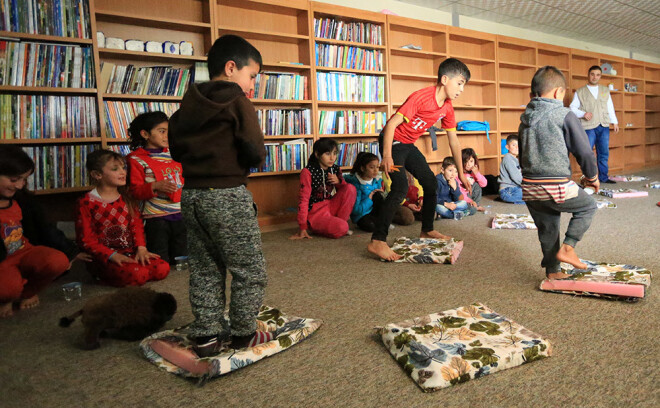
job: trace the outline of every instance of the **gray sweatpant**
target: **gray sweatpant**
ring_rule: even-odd
[[[265,262],[262,250],[261,237],[252,195],[244,186],[224,189],[183,189],[181,207],[187,230],[190,273],[190,285],[189,294],[192,310],[195,320],[186,330],[191,337],[211,336],[229,332],[229,326],[224,315],[226,301],[225,284],[227,269],[232,273],[231,296],[229,311],[231,334],[237,336],[248,336],[256,331],[256,317],[263,300],[267,280]]]
[[[572,214],[565,236],[564,243],[573,247],[581,240],[584,234],[589,228],[597,207],[594,199],[580,188],[577,197],[567,200],[563,203],[559,204],[551,200],[543,201],[527,201],[526,204],[537,227],[539,240],[541,244],[543,256],[541,266],[546,269],[546,274],[554,273],[560,270],[560,262],[555,258],[560,246],[560,218],[562,212]]]

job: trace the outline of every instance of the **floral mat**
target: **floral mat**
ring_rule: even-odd
[[[634,189],[609,189],[601,188],[598,193],[599,194],[611,198],[620,198],[641,197],[648,196],[648,191],[642,191]]]
[[[557,280],[545,279],[541,282],[540,289],[546,291],[569,294],[593,296],[617,300],[636,300],[644,297],[651,282],[652,272],[645,268],[626,264],[598,263],[586,260],[580,260],[589,266],[586,270],[577,269],[566,263],[561,264],[562,272],[569,274],[569,278]]]
[[[604,197],[595,197],[596,204],[598,209],[607,208],[617,208],[617,205],[613,202]]]
[[[226,374],[254,363],[262,359],[283,351],[307,338],[322,325],[323,321],[316,319],[310,319],[288,316],[276,309],[266,306],[262,306],[257,319],[257,330],[275,332],[276,336],[274,340],[253,347],[236,350],[229,348],[224,349],[220,354],[206,358],[199,358],[192,350],[192,344],[185,334],[174,330],[170,330],[154,334],[141,342],[140,347],[146,358],[160,368],[172,373],[186,377],[193,377],[207,379]],[[180,364],[169,361],[154,349],[158,350]]]
[[[448,240],[435,239],[429,238],[412,238],[400,237],[394,243],[392,247],[393,251],[403,257],[394,262],[433,264],[454,264],[458,258],[463,248],[463,241],[458,241],[452,238]]]
[[[610,176],[609,179],[619,182],[636,182],[648,180],[648,178],[649,177],[629,175],[631,176],[619,175],[621,176]]]
[[[537,228],[530,214],[501,214],[497,213],[494,218],[491,225],[492,229],[532,229],[536,230]]]
[[[551,355],[552,347],[548,340],[479,303],[388,325],[377,329],[385,346],[405,372],[426,392],[434,391],[544,358]]]

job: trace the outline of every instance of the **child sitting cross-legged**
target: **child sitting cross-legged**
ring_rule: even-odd
[[[518,139],[518,135],[509,135],[506,140],[506,145],[508,152],[503,156],[500,168],[500,174],[498,180],[500,184],[499,191],[499,196],[503,201],[516,204],[525,204],[522,198],[522,177],[521,168],[517,156],[519,152]]]
[[[379,169],[379,161],[378,156],[368,152],[359,152],[350,173],[344,177],[347,182],[355,186],[356,192],[356,198],[351,215],[351,220],[361,229],[368,232],[373,232],[375,228],[375,222],[381,211],[384,199],[382,180]]]
[[[436,213],[443,218],[454,218],[454,213],[458,211],[467,211],[470,207],[467,202],[461,198],[461,194],[456,179],[458,171],[454,159],[450,156],[443,159],[441,172],[436,177],[438,185],[437,192],[437,198]]]
[[[472,192],[470,193],[466,190],[459,178],[457,178],[458,185],[465,200],[470,206],[474,207],[479,211],[485,211],[485,208],[479,205],[479,203],[482,197],[482,188],[486,187],[488,183],[486,179],[480,172],[478,158],[476,152],[471,148],[462,149],[463,169],[468,182],[472,188]]]

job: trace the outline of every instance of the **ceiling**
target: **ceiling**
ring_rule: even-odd
[[[648,55],[660,58],[660,0],[396,0],[401,2],[484,20],[579,40]]]

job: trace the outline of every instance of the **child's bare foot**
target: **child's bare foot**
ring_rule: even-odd
[[[442,234],[437,231],[433,230],[431,231],[425,232],[421,232],[420,234],[420,238],[430,238],[448,240],[452,238],[450,237]]]
[[[4,318],[9,317],[13,315],[12,304],[11,302],[8,303],[0,304],[0,318]]]
[[[485,212],[485,207],[481,206],[478,206],[477,209],[480,212]]]
[[[581,269],[587,269],[588,267],[586,264],[581,262],[575,251],[573,247],[567,244],[562,244],[556,256],[559,261],[564,262],[570,264],[576,268]]]
[[[371,240],[367,247],[368,251],[373,254],[386,261],[393,261],[397,260],[401,258],[401,256],[397,254],[388,246],[386,242],[377,240]]]
[[[551,273],[546,275],[548,279],[565,279],[571,276],[572,275],[569,275],[560,271],[559,272]]]
[[[22,310],[33,308],[39,305],[39,299],[37,295],[34,295],[33,297],[26,299],[22,299],[19,303],[19,309]]]

